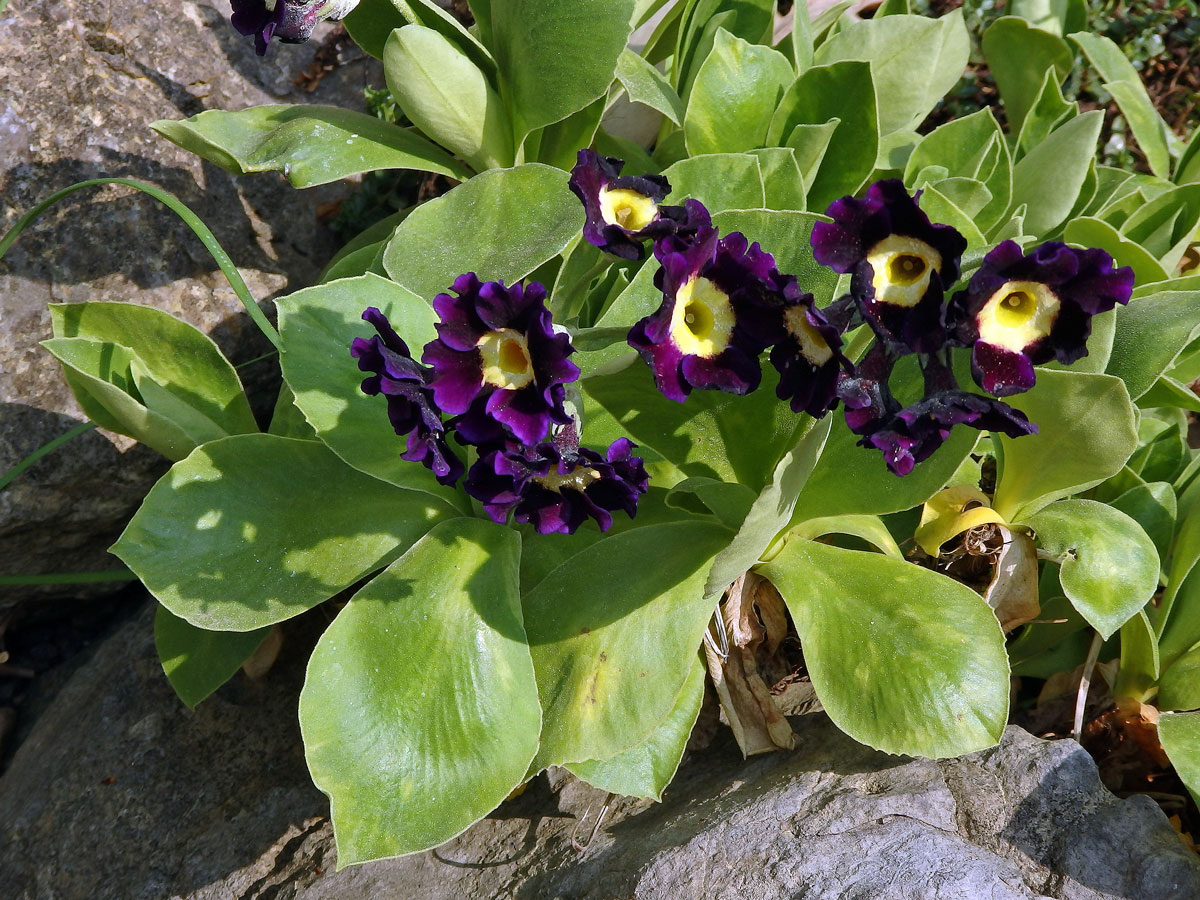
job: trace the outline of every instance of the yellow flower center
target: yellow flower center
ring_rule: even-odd
[[[731,342],[735,316],[729,297],[706,278],[696,276],[690,279],[677,291],[670,329],[671,339],[683,354],[710,358],[724,351]]]
[[[595,469],[584,466],[576,466],[570,473],[563,475],[554,470],[543,476],[531,479],[552,491],[560,493],[564,487],[582,492],[592,483],[600,479],[601,475]]]
[[[942,263],[940,254],[929,244],[911,237],[893,234],[879,242],[870,249],[867,259],[873,270],[872,282],[876,301],[904,307],[912,307],[918,303],[928,289],[932,274],[940,268]]]
[[[485,334],[476,344],[481,353],[483,382],[502,389],[515,390],[524,387],[533,381],[535,377],[527,343],[524,336],[512,329],[502,329]]]
[[[833,352],[817,328],[808,323],[805,306],[792,306],[785,311],[785,325],[790,334],[797,338],[801,353],[809,363],[816,367],[823,365],[833,356]]]
[[[976,319],[980,338],[983,342],[1004,348],[1013,352],[1020,352],[1026,347],[1049,334],[1060,308],[1060,301],[1045,283],[1029,281],[1014,281],[1006,283],[988,299],[978,314]]]
[[[637,232],[651,224],[659,213],[654,200],[633,190],[600,188],[599,197],[602,217],[607,224],[617,226],[629,232]]]

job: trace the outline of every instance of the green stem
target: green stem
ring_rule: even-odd
[[[122,581],[134,581],[138,580],[137,576],[130,570],[126,568],[119,569],[80,573],[58,573],[34,575],[0,576],[0,585],[48,585],[94,583]]]
[[[0,477],[0,491],[4,490],[15,478],[28,469],[41,459],[80,435],[96,427],[95,423],[87,422],[78,425],[35,450],[19,462]]]
[[[254,299],[235,265],[211,231],[185,204],[172,194],[155,186],[127,178],[98,178],[75,183],[53,194],[24,214],[0,240],[0,257],[1,259],[24,230],[32,224],[45,210],[78,190],[100,185],[119,184],[132,187],[158,200],[178,215],[199,239],[214,259],[253,321],[277,349],[281,346],[278,334]]]

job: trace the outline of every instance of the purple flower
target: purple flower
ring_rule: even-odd
[[[929,394],[912,404],[897,411],[876,425],[859,443],[863,446],[876,448],[883,452],[886,465],[893,474],[902,476],[910,473],[916,464],[929,457],[949,436],[954,425],[963,424],[977,429],[1003,433],[1013,438],[1035,433],[1038,429],[1023,413],[998,400],[957,390],[946,390]]]
[[[781,375],[776,389],[779,399],[789,400],[793,412],[805,412],[819,418],[838,404],[837,387],[840,373],[854,368],[841,351],[842,341],[838,327],[829,321],[824,312],[815,307],[813,296],[800,290],[794,279],[789,277],[783,295],[783,305],[780,311],[783,319],[783,332],[771,349],[770,360]]]
[[[401,458],[422,463],[434,473],[438,483],[453,486],[464,473],[465,467],[446,442],[446,429],[428,384],[430,370],[413,360],[406,344],[393,329],[385,316],[378,308],[370,307],[363,313],[362,318],[374,326],[380,335],[368,339],[354,338],[350,354],[357,358],[360,370],[373,374],[363,380],[361,390],[368,395],[384,394],[387,399],[389,418],[396,435],[408,435],[407,447]]]
[[[359,0],[232,0],[233,13],[230,21],[240,34],[255,36],[256,52],[259,56],[265,55],[269,43],[274,36],[287,43],[302,43],[308,40],[317,23],[325,19],[339,20],[355,8]]]
[[[569,186],[584,205],[586,217],[583,233],[586,240],[600,249],[623,258],[634,260],[644,257],[644,240],[659,238],[672,233],[685,222],[686,214],[682,207],[660,205],[662,200],[670,191],[670,183],[660,175],[619,176],[624,163],[621,159],[602,156],[589,149],[581,149],[571,173]]]
[[[656,312],[636,323],[629,332],[628,343],[639,351],[652,370],[659,390],[670,399],[682,402],[692,389],[715,389],[742,395],[757,388],[762,378],[758,354],[784,336],[778,312],[787,279],[776,269],[773,257],[735,231],[721,239],[701,204],[691,199],[687,203],[688,218],[698,224],[696,232],[690,236],[673,235],[656,242],[654,251],[662,266],[655,276],[655,285],[663,292],[663,301]]]
[[[1033,366],[1055,359],[1067,365],[1086,355],[1092,317],[1129,301],[1135,277],[1130,267],[1114,268],[1112,257],[1101,249],[1073,249],[1060,242],[1045,242],[1026,256],[1014,241],[1005,241],[989,252],[964,291],[958,292],[951,301],[949,314],[961,346],[972,346],[972,373],[979,386],[999,397],[1026,391],[1036,383]]]
[[[635,516],[639,497],[648,489],[648,477],[641,458],[631,455],[636,446],[625,437],[615,441],[604,456],[595,451],[579,447],[574,427],[569,425],[552,440],[531,446],[509,441],[485,451],[471,468],[465,485],[468,494],[480,500],[493,521],[504,523],[512,511],[517,522],[531,523],[538,534],[573,534],[589,517],[595,519],[601,531],[607,531],[612,523],[611,511],[622,509],[631,517]]]
[[[826,213],[835,221],[813,225],[811,242],[816,260],[840,273],[852,273],[851,292],[862,316],[881,339],[899,353],[936,353],[945,343],[943,292],[958,279],[960,259],[967,241],[951,226],[932,224],[900,181],[892,178],[871,184],[862,200],[847,196],[831,204]]]
[[[565,384],[577,380],[580,369],[566,358],[575,351],[567,335],[554,333],[551,315],[545,305],[546,289],[538,282],[507,287],[501,282],[481,282],[473,272],[457,277],[452,288],[458,297],[438,293],[432,304],[441,320],[436,326],[439,337],[424,346],[422,360],[435,370],[430,382],[436,404],[444,411],[458,416],[454,423],[461,437],[472,443],[495,439],[502,434],[496,426],[502,426],[524,443],[535,444],[546,439],[552,423],[569,424],[572,420],[564,408]]]

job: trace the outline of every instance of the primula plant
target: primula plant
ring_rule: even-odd
[[[300,188],[384,167],[437,172],[462,183],[351,240],[317,285],[278,300],[278,332],[248,305],[279,351],[284,385],[267,433],[259,433],[235,372],[206,337],[167,315],[131,304],[56,305],[51,351],[93,421],[141,440],[175,461],[112,549],[162,603],[155,631],[167,674],[185,701],[196,704],[233,674],[276,624],[324,603],[335,616],[313,650],[299,709],[312,778],[330,797],[341,865],[432,848],[459,833],[543,769],[557,765],[610,792],[657,799],[675,773],[710,682],[745,754],[794,745],[771,690],[804,673],[831,719],[853,738],[890,753],[945,757],[994,745],[1008,720],[1011,673],[1110,672],[1116,705],[1158,733],[1184,780],[1200,789],[1199,703],[1196,472],[1181,410],[1200,408],[1186,384],[1200,376],[1200,276],[1189,274],[1200,211],[1200,138],[1183,146],[1162,123],[1116,45],[1049,19],[998,18],[983,37],[1008,126],[986,109],[930,129],[921,124],[963,72],[971,47],[959,12],[928,20],[889,0],[869,22],[844,16],[845,4],[780,36],[769,0],[495,0],[471,3],[470,26],[426,0],[256,4],[235,2],[235,25],[268,51],[271,38],[300,39],[315,18],[345,14],[350,35],[383,60],[390,90],[411,127],[336,108],[266,107],[155,124],[166,137],[234,172],[281,171]],[[1034,51],[1071,42],[1111,86],[1154,174],[1095,164],[1102,115],[1063,100],[1059,56]],[[616,112],[632,103],[654,119],[641,139],[617,133]]]

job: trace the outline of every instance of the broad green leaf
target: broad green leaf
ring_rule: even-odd
[[[711,154],[690,157],[668,166],[662,173],[670,182],[672,190],[664,202],[681,205],[686,198],[696,199],[703,203],[712,214],[728,209],[762,208],[764,204],[762,173],[758,158],[752,154],[737,153],[733,154]]]
[[[749,152],[759,160],[763,181],[764,201],[767,208],[773,210],[801,211],[806,207],[806,190],[803,176],[794,150],[788,147],[755,148]]]
[[[1200,184],[1187,184],[1168,190],[1133,212],[1121,227],[1122,234],[1146,248],[1160,263],[1166,272],[1175,272],[1183,255],[1191,244],[1200,220]]]
[[[1088,489],[1120,471],[1137,446],[1136,415],[1122,380],[1112,376],[1061,370],[1038,369],[1036,386],[1026,393],[1005,398],[1009,404],[1025,413],[1039,428],[1038,434],[1012,438],[996,434],[1003,452],[993,506],[1008,522],[1018,522],[1056,499]]]
[[[712,514],[724,525],[732,530],[738,529],[745,520],[757,498],[753,491],[740,484],[702,477],[687,478],[671,487],[667,494],[666,505],[673,509],[680,509],[699,514]]]
[[[1116,310],[1117,325],[1112,354],[1107,367],[1108,373],[1120,377],[1134,400],[1144,395],[1179,356],[1200,326],[1200,291],[1164,291],[1160,293],[1136,298]]]
[[[977,213],[972,214],[974,222],[985,231],[997,224],[1009,206],[1012,190],[1012,163],[1005,137],[990,109],[985,108],[968,116],[953,120],[937,128],[920,142],[907,160],[904,177],[906,185],[916,187],[916,174],[929,165],[944,166],[948,176],[969,178],[985,185],[991,196],[985,206]]]
[[[305,188],[380,169],[407,169],[432,172],[463,180],[470,176],[470,170],[433,143],[411,131],[383,121],[371,115],[337,107],[301,105],[268,105],[237,111],[209,110],[182,121],[160,120],[149,126],[171,141],[235,174],[281,170],[294,187]]]
[[[1182,184],[1194,183],[1200,181],[1200,128],[1196,128],[1193,132],[1177,163],[1174,179],[1176,183]]]
[[[811,250],[810,237],[813,224],[822,218],[813,213],[785,210],[749,210],[728,210],[714,215],[713,222],[725,234],[734,231],[743,232],[751,242],[758,242],[762,249],[772,254],[778,267],[782,271],[796,276],[802,289],[814,295],[817,305],[823,306],[835,297],[839,275],[815,262]]]
[[[511,285],[560,253],[583,227],[584,213],[578,200],[567,188],[567,173],[543,164],[529,164],[509,169],[488,171],[415,209],[399,227],[386,248],[383,261],[390,278],[430,302],[437,293],[446,292],[460,274],[473,271],[483,280],[503,279]]]
[[[196,445],[196,441],[174,422],[144,405],[137,391],[132,372],[136,357],[131,351],[115,343],[84,338],[53,338],[40,343],[63,367],[64,377],[88,418],[101,427],[132,437],[172,460],[183,459]]]
[[[406,439],[395,434],[388,418],[386,397],[365,395],[360,388],[365,376],[349,353],[356,337],[370,338],[378,333],[362,319],[363,310],[373,305],[381,310],[418,360],[424,344],[436,337],[434,326],[436,317],[428,303],[403,287],[373,274],[304,289],[277,302],[282,346],[281,364],[285,380],[295,394],[295,402],[322,441],[350,466],[395,485],[429,492],[454,505],[465,504],[462,494],[437,484],[431,472],[420,464],[401,459]]]
[[[199,628],[170,612],[166,607],[159,605],[156,610],[154,624],[155,645],[165,674],[179,698],[190,708],[194,708],[232,677],[261,644],[269,632],[266,628],[248,632],[213,631]]]
[[[1165,375],[1160,377],[1150,389],[1137,400],[1140,408],[1169,407],[1200,412],[1200,398],[1186,386]]]
[[[1130,488],[1111,502],[1111,506],[1134,519],[1151,539],[1155,546],[1161,561],[1167,561],[1177,514],[1177,499],[1171,484],[1163,482],[1154,482]]]
[[[779,145],[792,136],[797,125],[825,125],[835,118],[840,120],[829,140],[824,160],[808,188],[808,209],[823,212],[831,202],[846,194],[853,194],[862,186],[873,171],[878,150],[879,135],[876,106],[876,93],[870,64],[863,61],[848,60],[812,67],[800,76],[784,96],[771,122],[767,138],[768,145]]]
[[[829,434],[832,417],[828,415],[820,421],[813,422],[794,447],[786,453],[775,468],[772,479],[756,498],[732,542],[716,556],[705,586],[705,594],[716,598],[735,580],[755,565],[791,520],[798,497],[822,453]]]
[[[794,6],[793,27],[789,39],[785,38],[785,45],[790,46],[793,62],[797,73],[801,74],[812,66],[815,52],[811,22],[807,4]]]
[[[439,32],[416,24],[395,30],[386,42],[383,58],[388,87],[404,114],[430,138],[452,151],[476,171],[512,165],[515,153],[510,125],[499,96],[491,87],[485,75],[467,55]]]
[[[1143,284],[1166,280],[1168,275],[1159,262],[1145,248],[1124,236],[1108,222],[1095,217],[1079,217],[1067,222],[1064,232],[1064,240],[1085,247],[1105,250],[1113,257],[1116,265],[1128,265],[1134,270],[1136,283]]]
[[[1051,134],[1056,129],[1079,114],[1078,104],[1065,101],[1061,91],[1059,74],[1056,69],[1052,68],[1046,71],[1041,88],[1021,125],[1016,147],[1017,157],[1023,156]]]
[[[719,29],[711,52],[700,68],[690,93],[684,123],[686,144],[690,155],[746,151],[763,145],[769,123],[781,96],[795,78],[792,66],[782,54],[770,48],[750,43]]]
[[[360,0],[354,9],[343,18],[343,23],[350,36],[364,51],[378,59],[382,59],[385,44],[392,31],[409,23],[391,0]]]
[[[771,43],[775,8],[774,0],[699,0],[687,4],[676,54],[675,66],[676,80],[681,96],[687,100],[698,72],[714,47],[718,30],[722,28],[749,43],[763,45]]]
[[[1107,505],[1090,500],[1068,499],[1048,505],[1025,521],[1034,529],[1039,549],[1061,560],[1060,582],[1067,597],[1084,618],[1106,639],[1147,603],[1157,589],[1160,564],[1155,545],[1133,518]]]
[[[1139,611],[1120,628],[1120,664],[1116,683],[1113,690],[1114,696],[1119,699],[1129,697],[1144,700],[1153,692],[1159,677],[1159,658],[1157,640],[1150,622],[1144,610]]]
[[[810,540],[833,534],[855,537],[875,547],[883,553],[897,560],[903,560],[905,557],[889,530],[880,517],[871,515],[839,515],[805,520],[790,529],[788,536]]]
[[[1048,70],[1053,70],[1059,83],[1065,80],[1072,68],[1073,55],[1068,44],[1060,37],[1040,29],[1017,17],[1006,15],[993,22],[982,35],[983,52],[1001,95],[1011,129],[1018,132],[1028,111],[1038,96]]]
[[[1158,685],[1158,695],[1155,704],[1160,710],[1168,711],[1179,710],[1192,710],[1200,708],[1200,648],[1193,648],[1178,658],[1163,672]]]
[[[1013,0],[1008,9],[1009,14],[1023,18],[1036,27],[1055,35],[1062,36],[1086,26],[1088,10],[1085,0]]]
[[[605,98],[601,97],[588,106],[559,121],[535,130],[526,138],[525,149],[528,160],[542,162],[568,171],[576,164],[579,148],[592,145],[605,109]]]
[[[638,528],[600,540],[557,567],[524,596],[525,618],[543,712],[543,732],[535,768],[587,760],[606,760],[645,741],[670,713],[687,678],[714,607],[702,589],[709,562],[733,535],[719,525],[695,521]]]
[[[622,51],[617,63],[616,75],[631,101],[644,105],[661,113],[675,125],[682,126],[684,116],[684,104],[668,81],[657,69],[638,54],[627,48]]]
[[[207,416],[160,384],[140,359],[133,358],[130,365],[130,372],[137,394],[146,408],[166,419],[178,427],[197,445],[228,436],[229,432]],[[252,433],[258,429],[256,425],[252,428],[247,428],[239,433]]]
[[[436,523],[459,514],[427,493],[399,489],[348,467],[321,443],[263,434],[233,436],[204,445],[174,466],[152,489],[112,550],[171,612],[199,627],[230,631],[249,631],[288,619],[325,600],[372,571],[387,564]]]
[[[1082,31],[1068,35],[1070,40],[1079,46],[1103,80],[1103,87],[1113,96],[1126,120],[1153,173],[1163,178],[1170,177],[1171,161],[1169,147],[1172,137],[1169,127],[1162,119],[1148,95],[1139,74],[1121,48],[1110,39],[1102,35]]]
[[[517,124],[517,141],[532,130],[561,120],[605,94],[613,80],[617,62],[630,34],[634,0],[573,0],[568,4],[555,0],[490,0],[491,45],[500,71],[502,92]]]
[[[987,241],[969,213],[962,209],[934,185],[925,185],[919,201],[920,207],[933,222],[950,225],[957,229],[967,241],[969,251],[978,251],[987,246]]]
[[[436,31],[449,40],[472,59],[478,67],[490,76],[494,75],[496,70],[496,62],[490,51],[449,9],[444,7],[435,0],[389,0],[392,4],[400,10],[408,22],[424,26]]]
[[[682,758],[686,745],[699,713],[704,696],[705,668],[697,656],[674,705],[663,721],[646,740],[607,760],[570,763],[565,767],[579,778],[595,787],[612,793],[660,801],[663,790],[672,780]]]
[[[522,781],[539,744],[540,710],[529,649],[526,643],[517,580],[520,540],[513,531],[483,520],[463,518],[438,526],[349,601],[314,649],[300,700],[300,722],[307,760],[315,783],[330,799],[339,866],[420,851],[446,842],[501,803]]]
[[[318,440],[315,431],[294,402],[294,394],[285,381],[280,388],[267,433],[280,436],[312,440]]]
[[[795,443],[797,431],[805,417],[794,413],[774,395],[777,376],[770,366],[765,367],[762,386],[747,396],[738,396],[714,390],[695,390],[683,404],[666,399],[658,390],[648,367],[639,360],[621,372],[588,379],[582,387],[586,396],[609,412],[634,441],[650,447],[688,476],[705,476],[742,484],[756,492],[769,481],[779,459]]]
[[[353,251],[328,266],[318,280],[319,285],[346,278],[354,278],[369,274],[384,275],[382,267],[375,264],[386,248],[388,239],[384,239],[375,244],[370,244]]]
[[[1008,717],[1009,667],[999,623],[987,603],[968,587],[938,573],[883,555],[832,547],[809,541],[789,540],[777,556],[758,569],[783,595],[796,626],[813,686],[831,720],[854,739],[889,753],[935,757],[956,756],[998,743]]]
[[[110,341],[133,352],[142,373],[167,393],[217,427],[222,433],[213,436],[256,432],[258,428],[235,370],[210,338],[190,325],[158,309],[137,304],[98,302],[49,305],[55,337]]]
[[[1092,165],[1103,117],[1103,111],[1093,110],[1068,121],[1016,163],[1013,172],[1013,206],[1026,205],[1025,230],[1036,236],[1045,235],[1062,223],[1072,211]]]
[[[1200,803],[1200,712],[1170,712],[1160,715],[1158,723],[1158,736],[1161,744],[1180,778],[1187,787],[1195,802]]]
[[[879,129],[882,134],[917,127],[942,97],[955,86],[966,68],[970,51],[970,40],[960,9],[937,19],[905,15],[889,16],[856,22],[823,44],[815,54],[815,63],[823,65],[849,60],[870,61],[879,106]]]
[[[827,151],[833,135],[841,120],[835,118],[821,125],[813,125],[799,124],[794,127],[785,142],[785,146],[793,150],[800,170],[806,195],[810,191]]]

